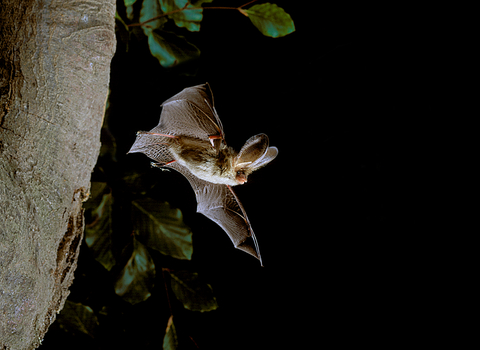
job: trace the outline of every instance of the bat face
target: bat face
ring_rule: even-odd
[[[172,168],[183,174],[194,189],[198,203],[197,212],[202,213],[214,221],[224,229],[236,247],[262,260],[256,239],[244,209],[231,187],[246,183],[250,174],[273,160],[278,154],[277,147],[269,147],[268,135],[262,134],[256,135],[247,140],[239,152],[226,145],[223,127],[213,105],[213,96],[208,84],[187,88],[164,102],[159,124],[148,132],[140,131],[129,153],[142,152],[155,161],[155,166]]]

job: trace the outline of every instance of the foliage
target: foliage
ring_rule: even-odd
[[[245,7],[256,1],[251,1],[239,7],[203,7],[203,3],[209,3],[214,0],[199,0],[190,2],[186,0],[124,0],[126,16],[129,20],[124,20],[117,11],[116,16],[120,38],[127,43],[134,28],[141,27],[144,35],[148,37],[148,45],[151,53],[163,67],[170,68],[198,58],[201,51],[193,44],[187,41],[184,36],[167,30],[167,22],[172,21],[178,28],[184,28],[192,33],[200,31],[204,10],[210,9],[221,10],[234,10],[249,18],[252,23],[263,35],[274,38],[285,36],[295,31],[294,23],[289,14],[275,4],[266,3],[257,4],[245,9]],[[141,2],[141,7],[137,23],[126,23],[137,18],[133,7],[137,2]]]
[[[162,203],[150,198],[142,198],[132,202],[133,206],[132,211],[132,220],[135,232],[137,237],[143,238],[147,245],[163,254],[179,259],[190,260],[193,252],[192,243],[192,233],[189,227],[184,224],[182,218],[182,212],[178,209],[171,209],[168,203]]]
[[[191,260],[193,250],[191,229],[183,222],[183,216],[180,210],[172,207],[167,203],[147,197],[148,181],[144,181],[145,174],[116,174],[122,179],[119,184],[111,184],[107,181],[92,181],[90,197],[85,204],[85,242],[92,256],[109,274],[113,291],[125,302],[133,306],[143,303],[151,298],[155,291],[155,282],[162,279],[167,296],[170,312],[163,341],[163,349],[176,349],[179,343],[179,339],[173,319],[174,305],[171,300],[175,298],[184,309],[193,312],[205,312],[215,310],[218,306],[211,286],[203,281],[198,273],[183,269],[178,270],[160,266],[157,259],[153,259],[153,254],[164,256],[163,264],[169,265],[168,260],[187,261]],[[97,328],[102,325],[102,318],[98,319],[91,307],[85,304],[68,301],[58,318],[57,327],[75,335],[87,335],[94,343]],[[101,152],[100,158],[95,170],[101,172],[109,172],[115,159],[115,152],[111,149],[116,142],[106,142],[105,135],[112,135],[103,131],[103,142],[110,145],[110,151]],[[132,231],[119,247],[118,240],[122,238],[119,227],[126,228]],[[116,188],[127,188],[130,194],[127,199],[117,195]],[[115,214],[120,210],[117,206],[120,201],[122,207],[129,205],[128,216]],[[105,317],[114,317],[109,308],[104,306],[99,313]],[[131,222],[131,228],[127,228],[126,222]],[[104,129],[108,129],[108,123],[104,123]]]
[[[177,349],[178,345],[178,339],[174,323],[173,322],[173,314],[169,319],[167,324],[166,333],[163,342],[163,349],[168,350],[172,350]]]
[[[144,301],[150,297],[153,286],[153,282],[155,275],[155,265],[152,258],[144,245],[135,239],[133,242],[134,246],[133,252],[119,275],[115,283],[115,293],[123,297],[128,303],[135,304]]]
[[[276,38],[292,33],[295,30],[293,22],[290,16],[285,11],[274,4],[265,3],[267,4],[262,4],[253,6],[249,9],[241,11],[249,17],[252,22],[264,35]]]
[[[172,290],[179,301],[181,301],[185,308],[189,310],[202,312],[215,310],[218,306],[212,290],[211,286],[202,282],[197,273],[192,273],[186,270],[181,270],[177,271],[170,271]]]
[[[99,324],[98,319],[91,308],[80,303],[75,303],[67,300],[62,311],[62,316],[59,316],[57,322],[60,328],[73,333],[81,333],[86,335],[92,338],[94,337]],[[69,317],[65,317],[66,314]]]

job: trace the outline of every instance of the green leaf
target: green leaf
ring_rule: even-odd
[[[158,0],[143,0],[142,7],[140,13],[140,17],[139,21],[142,23],[148,20],[163,14],[162,10],[159,4]],[[166,17],[162,17],[147,23],[141,27],[147,36],[151,34],[152,30],[163,27],[163,26],[167,21]]]
[[[242,13],[247,15],[252,22],[264,35],[276,38],[277,37],[282,37],[295,31],[294,23],[289,14],[275,4],[266,3],[264,4],[255,5],[250,8],[245,10],[241,10]]]
[[[193,252],[192,239],[192,233],[189,227],[184,224],[182,214],[179,209],[172,209],[168,203],[164,202],[159,202],[150,198],[136,200],[132,202],[133,206],[132,219],[135,230],[144,243],[151,248],[155,249],[165,255],[180,259],[190,260]]]
[[[170,68],[194,59],[199,57],[200,51],[197,47],[190,43],[182,36],[178,36],[173,33],[157,30],[153,30],[148,36],[148,41],[150,50],[153,56],[157,58],[162,66],[166,68]]]
[[[198,7],[198,3],[194,6],[187,0],[160,0],[160,4],[162,9],[164,13],[175,11],[178,11],[167,16],[174,20],[175,24],[179,27],[184,27],[190,31],[200,31],[200,23],[203,18],[203,9],[194,7]],[[210,0],[209,2],[214,0]]]
[[[155,266],[153,260],[144,245],[135,239],[134,242],[134,248],[131,256],[122,271],[119,277],[115,283],[115,292],[128,302],[134,304],[144,301],[150,297],[155,275]]]
[[[128,5],[130,6],[126,6],[126,14],[128,19],[133,20],[134,16],[134,10],[133,5]]]
[[[174,293],[178,300],[183,304],[186,309],[193,311],[199,311],[201,312],[215,310],[218,306],[212,290],[211,286],[200,280],[197,273],[181,270],[177,271],[170,271],[171,281],[171,286]]]
[[[102,264],[108,271],[115,265],[115,261],[112,250],[112,236],[113,232],[112,225],[112,210],[113,198],[110,190],[105,182],[92,182],[91,187],[91,194],[89,200],[84,204],[86,222],[85,225],[85,242],[92,252],[96,260]]]
[[[173,350],[177,349],[178,345],[178,339],[174,323],[173,322],[173,315],[171,315],[168,321],[166,331],[163,342],[163,349],[166,350]]]
[[[115,13],[115,19],[119,21],[122,25],[125,30],[128,31],[128,27],[127,25],[123,20],[117,11]]]
[[[128,52],[129,44],[129,39],[130,35],[128,26],[125,22],[121,17],[117,11],[115,14],[115,22],[116,26],[115,29],[117,40],[122,42],[124,43],[126,52]]]
[[[60,328],[66,331],[70,332],[74,334],[82,333],[87,335],[93,338],[95,334],[97,328],[99,324],[97,318],[92,309],[88,306],[84,305],[80,303],[74,303],[68,300],[65,303],[64,307],[58,316],[56,321]]]

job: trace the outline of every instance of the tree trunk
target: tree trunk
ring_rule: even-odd
[[[0,349],[33,349],[39,346],[48,328],[62,308],[71,285],[83,234],[83,219],[82,202],[88,198],[91,174],[100,149],[100,132],[108,88],[110,64],[115,48],[114,22],[115,0],[38,0],[34,1],[2,0],[0,11],[0,254]]]

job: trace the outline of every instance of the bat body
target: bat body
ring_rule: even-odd
[[[236,173],[231,161],[237,154],[232,148],[224,145],[220,146],[218,153],[208,141],[204,141],[193,139],[189,137],[178,137],[178,141],[172,143],[170,150],[173,156],[181,165],[186,167],[193,175],[208,182],[233,186],[239,184],[235,177]]]
[[[156,162],[151,164],[160,167],[171,168],[183,174],[188,180],[195,192],[197,201],[197,210],[221,226],[229,236],[236,248],[240,249],[256,257],[262,262],[256,238],[244,209],[231,186],[244,184],[252,172],[272,161],[278,153],[277,148],[268,146],[268,135],[262,134],[251,137],[238,153],[226,144],[222,125],[213,105],[213,96],[209,85],[205,84],[184,89],[176,95],[164,102],[159,124],[150,131],[140,131],[129,153],[142,152]]]

